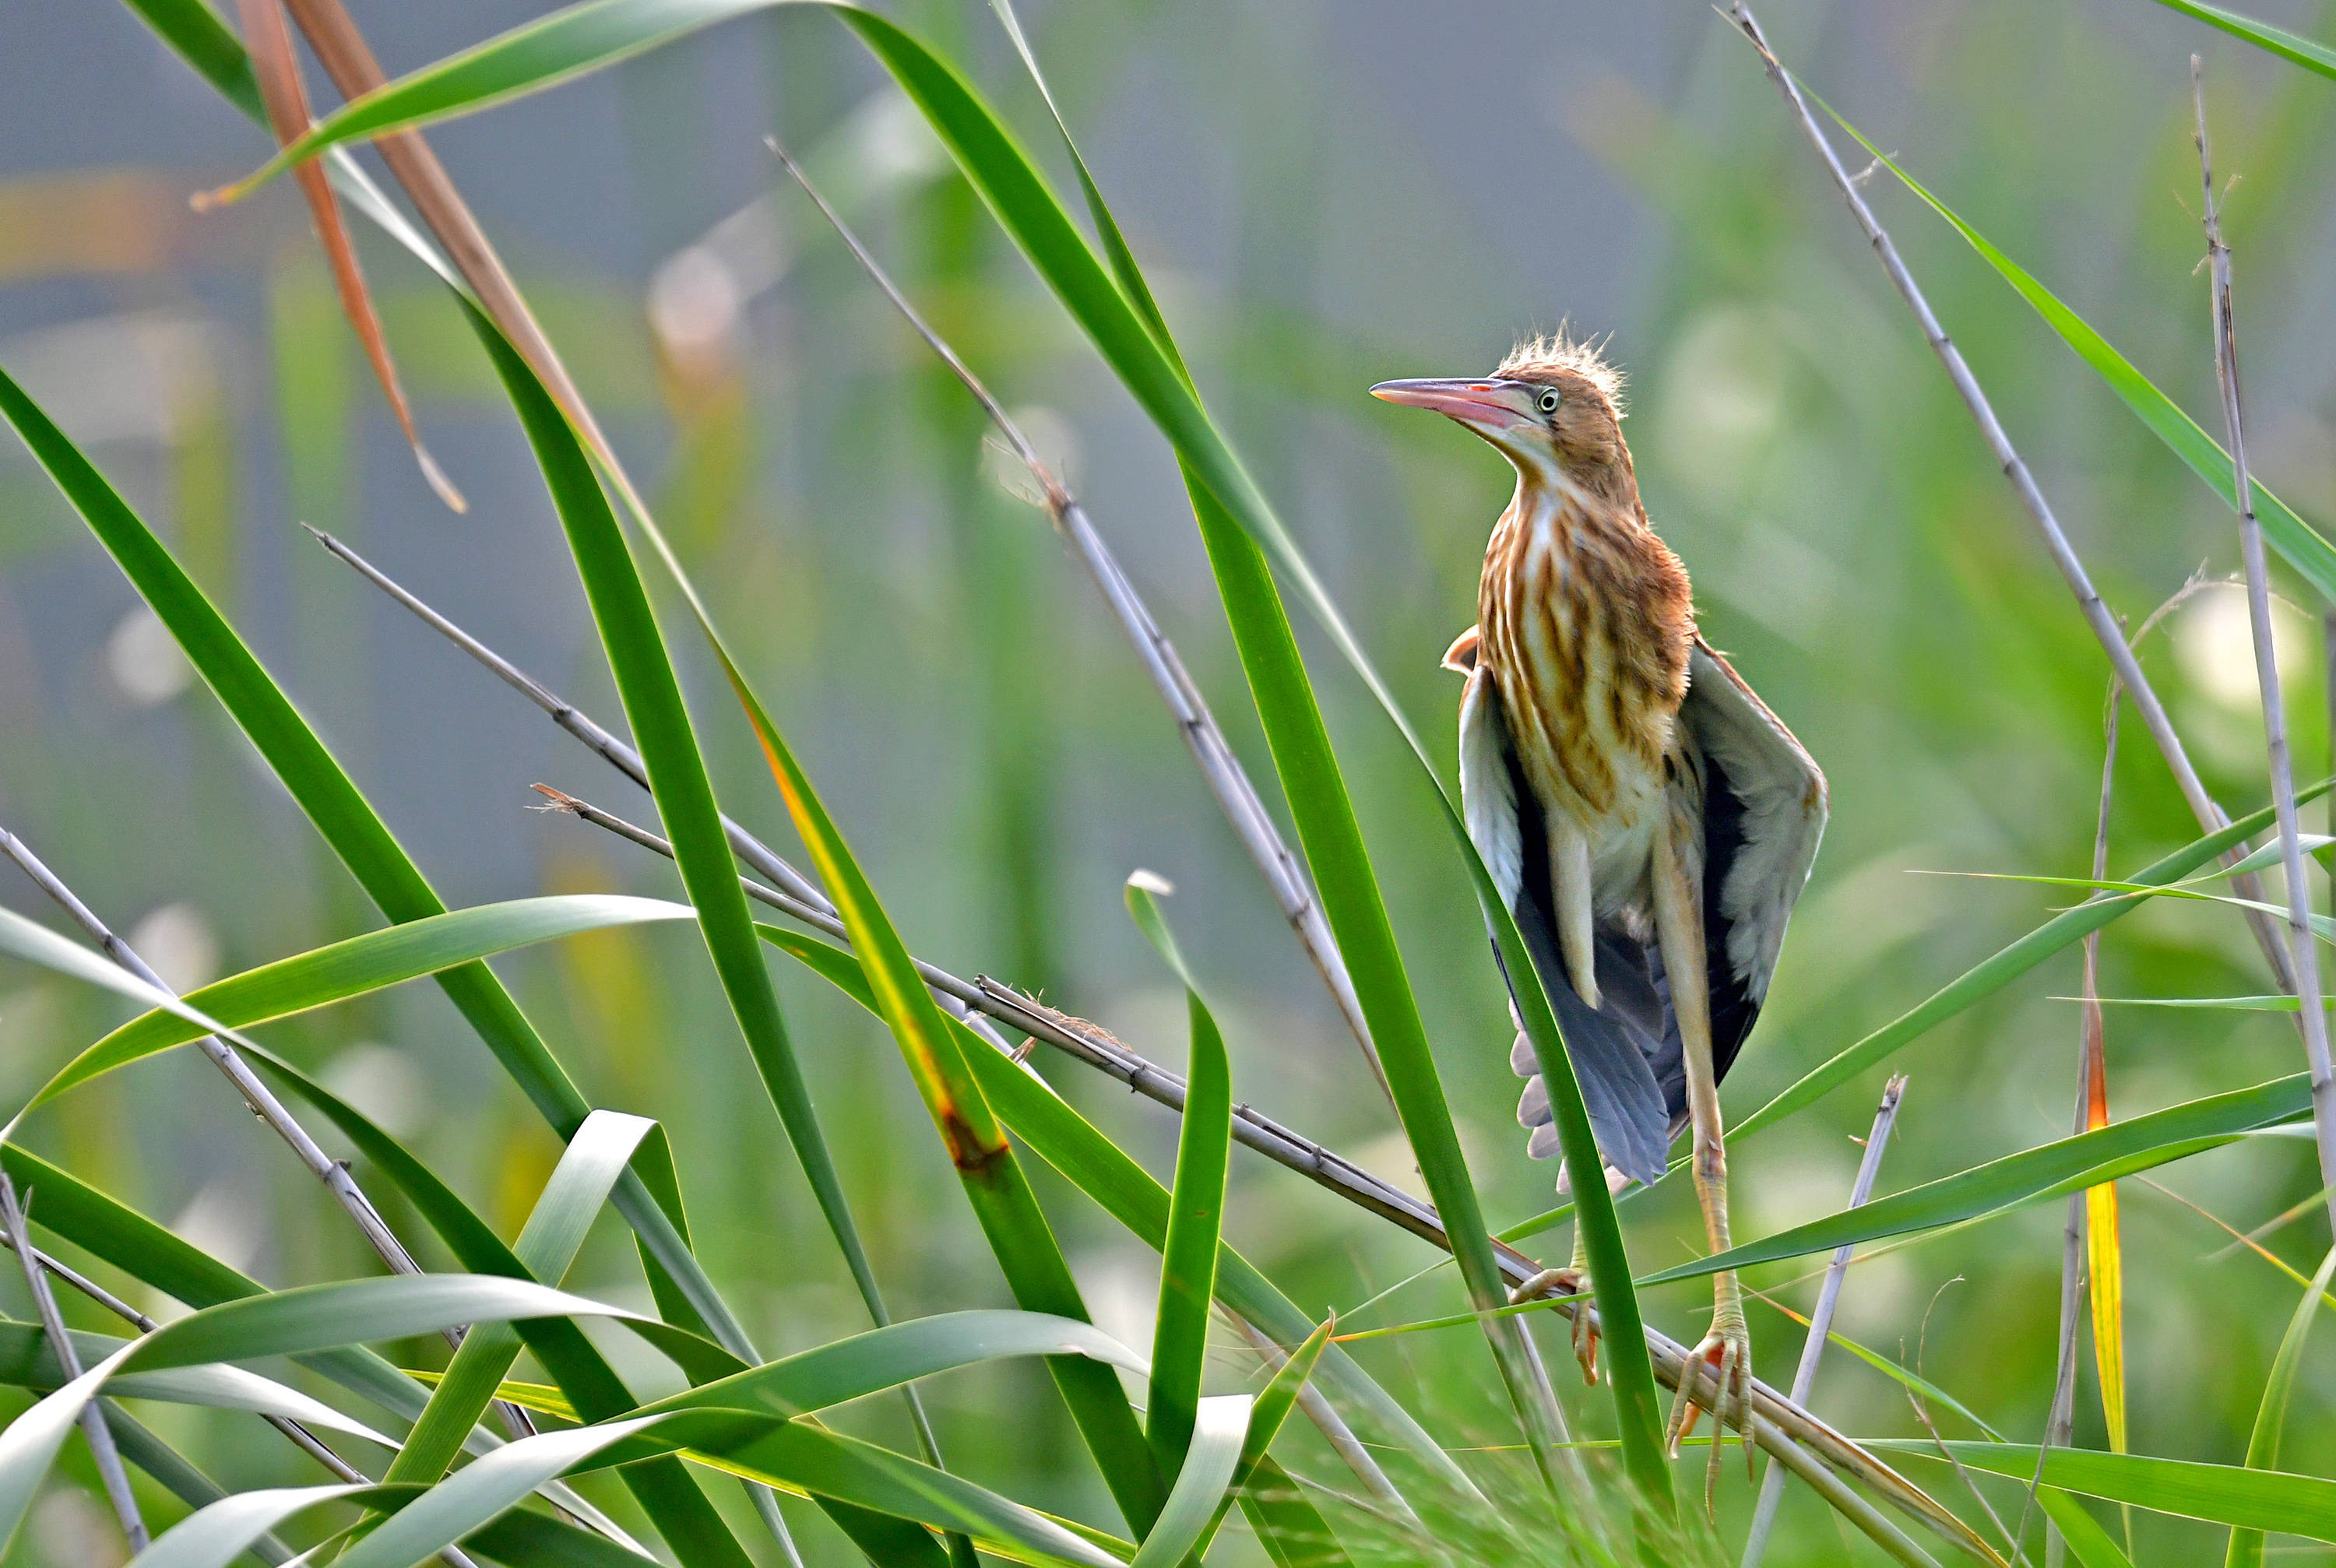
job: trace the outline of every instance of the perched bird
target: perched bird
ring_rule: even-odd
[[[1455,641],[1444,663],[1466,677],[1459,720],[1464,813],[1469,832],[1518,926],[1559,1020],[1611,1182],[1657,1180],[1681,1125],[1693,1126],[1692,1172],[1712,1251],[1729,1248],[1725,1153],[1717,1087],[1752,1028],[1826,820],[1826,782],[1810,755],[1696,628],[1688,572],[1649,523],[1622,431],[1620,378],[1599,352],[1561,334],[1522,345],[1485,378],[1387,381],[1370,389],[1377,398],[1442,413],[1495,447],[1516,470],[1516,492],[1491,533],[1478,590],[1478,624]],[[1748,1405],[1750,1343],[1737,1279],[1717,1275],[1715,1315],[1698,1353],[1716,1369],[1718,1409]],[[1519,1034],[1511,1063],[1529,1081],[1519,1113],[1535,1158],[1559,1152],[1547,1095],[1530,1043]],[[1687,1378],[1669,1426],[1672,1448],[1694,1419]],[[1577,1232],[1574,1266],[1553,1280],[1578,1290],[1583,1260]],[[1576,1349],[1594,1380],[1595,1343],[1577,1337]]]

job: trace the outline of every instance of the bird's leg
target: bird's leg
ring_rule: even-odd
[[[1601,1000],[1595,972],[1594,895],[1589,838],[1561,807],[1550,811],[1547,834],[1559,949],[1574,991],[1585,1006],[1596,1010]]]
[[[1710,1249],[1716,1254],[1730,1248],[1725,1152],[1709,1026],[1708,981],[1698,876],[1689,875],[1691,863],[1700,859],[1692,825],[1669,809],[1660,813],[1654,852],[1654,902],[1659,941],[1681,1038],[1693,1144],[1692,1173]],[[1699,1362],[1716,1369],[1715,1388],[1708,1405],[1717,1418],[1707,1484],[1707,1509],[1713,1504],[1728,1420],[1734,1414],[1750,1464],[1748,1397],[1752,1376],[1750,1339],[1737,1281],[1732,1270],[1715,1276],[1715,1311],[1709,1331],[1684,1368],[1667,1435],[1673,1454],[1696,1420]]]

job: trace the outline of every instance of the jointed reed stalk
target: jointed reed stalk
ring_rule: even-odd
[[[1744,0],[1732,0],[1727,14],[1757,52],[1802,131],[1825,164],[1846,203],[1985,439],[2000,467],[2029,516],[2117,677],[2128,692],[2203,832],[2213,833],[2230,821],[2205,789],[2161,700],[2135,657],[2025,462],[2010,441],[1985,393],[1931,306],[1806,103],[1796,83],[1774,53]],[[2261,910],[2243,911],[2281,990],[2296,993],[2292,958]],[[2241,897],[2262,901],[2261,879],[2249,873],[2236,881]],[[2234,864],[2244,850],[2233,849],[2224,859]]]
[[[79,1378],[83,1371],[76,1350],[67,1332],[44,1270],[38,1263],[13,1181],[0,1171],[0,1229],[5,1229],[10,1249],[16,1253],[45,1336],[66,1383]],[[101,1401],[92,1398],[81,1411],[80,1422],[105,1490],[132,1553],[141,1552],[151,1540],[140,1512]]]
[[[2301,1027],[2312,1076],[2314,1123],[2322,1182],[2336,1186],[2336,1066],[2331,1064],[2327,1018],[2322,1008],[2317,944],[2311,927],[2311,891],[2300,843],[2294,787],[2270,601],[2264,546],[2247,463],[2232,296],[2231,251],[2223,236],[2205,113],[2201,61],[2194,54],[2191,63],[2204,204],[2201,219],[2206,239],[2216,373],[2233,466],[2255,666],[2266,735],[2271,789],[2277,812],[2289,925],[2289,941]],[[2336,1194],[2329,1200],[2331,1225],[2336,1225]]]

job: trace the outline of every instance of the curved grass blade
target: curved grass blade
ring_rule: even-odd
[[[368,1426],[283,1384],[235,1366],[222,1364],[178,1368],[119,1375],[107,1386],[109,1395],[276,1416],[349,1434],[392,1449],[397,1443]],[[30,1389],[53,1392],[67,1380],[41,1325],[0,1319],[0,1382]],[[105,1360],[137,1340],[69,1329],[75,1350],[86,1366]]]
[[[2309,1076],[2298,1074],[2245,1089],[2195,1100],[2015,1154],[1944,1178],[1648,1277],[1641,1285],[1652,1285],[1957,1222],[2059,1196],[2225,1144],[2255,1131],[2309,1113]]]
[[[1227,1495],[1192,1550],[1203,1557],[1233,1502],[1242,1502],[1260,1537],[1329,1540],[1329,1525],[1301,1495],[1295,1500],[1304,1505],[1304,1514],[1290,1517],[1288,1477],[1269,1457],[1270,1446],[1329,1342],[1336,1319],[1326,1320],[1290,1357],[1256,1398]]]
[[[2336,1482],[2315,1476],[2094,1450],[2053,1447],[2043,1456],[2043,1485],[2173,1515],[2336,1543]],[[2026,1480],[2038,1470],[2038,1449],[2031,1445],[1952,1441],[1944,1446],[1963,1466]],[[1929,1440],[1868,1439],[1865,1446],[1936,1457],[1936,1446]]]
[[[734,663],[676,559],[652,532],[754,730],[794,823],[860,953],[874,955],[869,975],[877,998],[1017,1300],[1025,1310],[1084,1320],[1087,1317],[1076,1283],[1027,1183],[894,927],[776,726]],[[648,726],[659,726],[676,803],[658,799],[679,854],[684,826],[699,841],[692,892],[727,986],[737,977],[733,999],[773,997],[746,907],[657,625],[626,540],[573,430],[530,368],[480,312],[465,309],[515,404],[555,497],[656,788],[659,774]],[[1108,1485],[1133,1527],[1145,1529],[1167,1494],[1116,1374],[1075,1358],[1049,1362],[1057,1384]],[[748,950],[732,952],[731,904]],[[793,1065],[791,1052],[771,1057],[768,1071]],[[811,1165],[809,1147],[800,1139],[797,1152]]]
[[[957,1026],[965,1059],[1007,1125],[1039,1157],[1154,1251],[1164,1248],[1170,1212],[1169,1193],[1152,1175],[1043,1084]],[[1329,1344],[1318,1365],[1321,1378],[1372,1415],[1395,1440],[1456,1495],[1489,1509],[1491,1504],[1438,1443],[1338,1345]],[[1314,1327],[1305,1314],[1231,1245],[1221,1242],[1216,1271],[1216,1293],[1227,1306],[1288,1349],[1309,1339]],[[759,928],[765,940],[792,955],[873,1014],[877,1008],[863,972],[852,953],[776,927]]]
[[[1820,1065],[1741,1122],[1731,1135],[1738,1142],[1790,1115],[1888,1058],[1892,1054],[2060,951],[2138,907],[2146,893],[2097,897],[2047,921],[1964,973],[1912,1009]],[[2274,823],[2274,810],[2265,807],[2137,871],[2128,880],[2134,885],[2160,889],[2180,880]],[[2299,803],[2328,792],[2331,781],[2324,780],[2298,794]]]
[[[297,1487],[256,1488],[227,1496],[200,1508],[161,1535],[131,1562],[130,1568],[226,1568],[253,1543],[312,1508],[344,1501],[375,1505],[404,1500],[413,1495],[408,1487],[388,1490],[370,1483],[356,1483]],[[635,1563],[654,1562],[628,1554]]]
[[[890,1320],[763,958],[695,732],[659,626],[627,541],[581,445],[539,379],[489,322],[464,304],[517,411],[561,521],[657,805],[721,983],[758,1071],[871,1317],[880,1325]]]
[[[2336,50],[2273,25],[2195,0],[2159,0],[2159,3],[2255,44],[2273,54],[2331,78],[2336,78]]]
[[[83,1407],[120,1374],[332,1349],[516,1315],[533,1317],[578,1313],[630,1318],[618,1309],[521,1281],[465,1276],[400,1275],[297,1289],[230,1301],[199,1311],[125,1345],[46,1398],[0,1432],[0,1546],[11,1538]]]
[[[1036,168],[968,84],[890,25],[854,13],[842,15],[918,102],[1000,221],[1173,445],[1247,677],[1332,931],[1348,964],[1393,1098],[1433,1198],[1455,1238],[1455,1255],[1476,1307],[1488,1313],[1506,1300],[1496,1261],[1367,848],[1267,558],[1268,550],[1405,739],[1434,789],[1509,976],[1513,996],[1543,1068],[1563,1144],[1577,1168],[1597,1168],[1595,1144],[1559,1031],[1515,928],[1424,747],[1309,565],[1208,416],[1154,297],[1056,107],[1007,0],[993,1],[1068,148],[1113,270],[1107,279]],[[1610,1339],[1610,1378],[1628,1470],[1651,1505],[1668,1514],[1671,1496],[1657,1437],[1654,1382],[1610,1196],[1590,1194],[1581,1226],[1594,1280],[1614,1271],[1614,1283],[1598,1288]],[[1488,1315],[1484,1329],[1545,1482],[1555,1488],[1563,1424],[1518,1325]]]
[[[190,992],[183,1000],[204,1016],[238,1028],[289,1017],[474,960],[569,935],[630,924],[697,918],[694,908],[667,901],[616,895],[559,895],[476,906],[363,934],[227,978]],[[112,1031],[79,1054],[35,1093],[10,1123],[11,1128],[33,1111],[95,1077],[211,1031],[181,1014],[158,1007]]]
[[[787,1417],[815,1411],[954,1368],[1001,1358],[1076,1356],[1147,1377],[1152,1369],[1141,1356],[1114,1338],[1084,1321],[1022,1311],[978,1310],[934,1315],[863,1332],[641,1407],[641,1415],[704,1408],[762,1411]]]
[[[2099,376],[2154,434],[2229,505],[2234,506],[2237,491],[2232,460],[2218,443],[2158,389],[2095,329],[1819,99],[1811,98],[1927,205],[1951,224]],[[2259,482],[2249,481],[2265,540],[2324,598],[2336,599],[2336,548]]]
[[[532,1277],[530,1266],[436,1174],[363,1115],[281,1057],[263,1050],[253,1053],[262,1066],[326,1117],[412,1203],[464,1267],[475,1272],[523,1280]],[[657,1459],[625,1468],[619,1475],[670,1543],[690,1561],[731,1562],[739,1549],[696,1480],[675,1459]],[[607,1419],[632,1411],[639,1403],[613,1368],[572,1322],[550,1318],[519,1325],[516,1333],[558,1381],[563,1400],[584,1419]],[[737,1359],[701,1340],[683,1360],[693,1381],[711,1381],[738,1369]],[[855,1531],[855,1520],[838,1519],[848,1532]],[[421,1407],[403,1412],[419,1420]]]
[[[1254,1401],[1250,1395],[1212,1397],[1200,1401],[1183,1461],[1167,1503],[1127,1568],[1173,1568],[1183,1561],[1214,1524],[1241,1460]]]
[[[2336,1271],[2336,1249],[2331,1247],[2300,1300],[2277,1350],[2253,1427],[2244,1462],[2248,1470],[2271,1471],[2277,1466],[2286,1412],[2302,1360],[2302,1351],[2321,1298]],[[2226,1549],[2225,1568],[2262,1568],[2264,1557],[2264,1533],[2259,1529],[2234,1528]]]
[[[1163,1475],[1180,1475],[1192,1438],[1199,1407],[1230,1160],[1231,1092],[1227,1050],[1156,900],[1168,885],[1140,872],[1127,880],[1124,897],[1135,923],[1185,986],[1191,1041],[1186,1104],[1180,1123],[1180,1138],[1156,1315],[1146,1435]]]
[[[0,411],[155,614],[311,823],[378,908],[395,924],[448,912],[445,906],[347,774],[172,555],[81,452],[5,372],[0,369]],[[691,1310],[739,1348],[747,1345],[744,1332],[689,1251],[677,1179],[665,1141],[652,1138],[617,1195],[617,1203],[653,1262],[652,1280],[667,1311]],[[501,982],[481,961],[439,973],[439,985],[506,1072],[564,1141],[592,1109]]]
[[[513,1251],[531,1278],[555,1285],[564,1277],[591,1222],[640,1142],[654,1125],[645,1118],[597,1109],[570,1140],[524,1224]],[[483,1413],[521,1349],[520,1334],[508,1324],[480,1324],[465,1336],[423,1414],[382,1478],[385,1484],[434,1482],[460,1453],[462,1437]]]
[[[1188,472],[1211,551],[1327,912],[1357,979],[1375,1042],[1392,1032],[1405,1064],[1404,1118],[1440,1210],[1451,1222],[1464,1276],[1482,1308],[1500,1305],[1501,1282],[1421,1023],[1334,756],[1259,545],[1270,549],[1338,647],[1399,728],[1431,782],[1508,967],[1527,1031],[1542,1056],[1564,1142],[1578,1164],[1595,1164],[1595,1148],[1554,1021],[1513,924],[1422,745],[1308,563],[1152,331],[1086,247],[1046,182],[998,120],[951,69],[891,23],[850,6],[832,6],[918,104],[1003,224],[1173,443]],[[338,141],[464,111],[550,84],[747,8],[750,0],[591,0],[513,31],[373,92],[318,126],[254,177],[255,180]],[[1619,1229],[1604,1194],[1588,1194],[1582,1222],[1613,1359],[1610,1370],[1632,1475],[1667,1509],[1669,1475],[1660,1464],[1654,1387]],[[1521,1329],[1494,1319],[1487,1332],[1544,1472],[1555,1459],[1554,1407],[1536,1396]]]

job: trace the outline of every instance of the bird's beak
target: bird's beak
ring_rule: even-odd
[[[1484,433],[1501,432],[1526,421],[1528,414],[1514,386],[1498,380],[1465,379],[1412,379],[1384,382],[1370,388],[1371,395],[1393,403],[1437,412]]]

